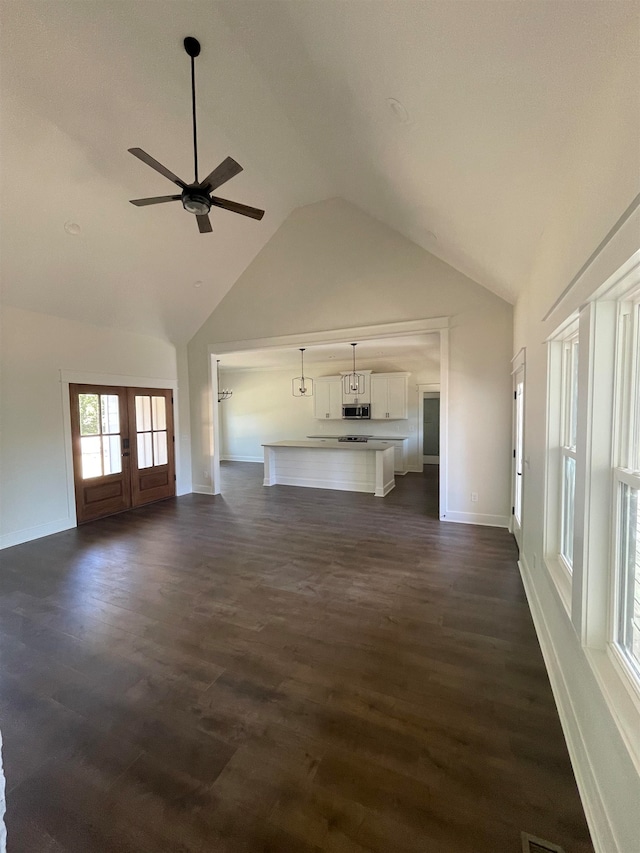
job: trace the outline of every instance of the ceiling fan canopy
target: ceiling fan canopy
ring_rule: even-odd
[[[242,167],[232,158],[228,157],[200,182],[198,178],[198,160],[195,79],[195,59],[200,53],[201,47],[199,41],[193,37],[185,37],[183,46],[191,61],[193,146],[194,150],[194,181],[188,184],[140,148],[135,147],[127,150],[133,155],[175,184],[181,189],[180,194],[131,200],[134,206],[145,206],[181,200],[184,210],[195,215],[200,233],[209,233],[213,230],[209,216],[211,207],[218,207],[242,215],[259,220],[264,216],[264,211],[250,206],[212,195],[216,189],[242,171]]]

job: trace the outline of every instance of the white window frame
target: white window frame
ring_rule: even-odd
[[[572,355],[572,345],[578,340],[579,320],[577,313],[569,318],[548,341],[547,390],[547,446],[545,492],[545,519],[543,548],[545,565],[554,582],[561,601],[570,616],[572,605],[572,566],[562,553],[562,542],[565,523],[563,500],[563,484],[566,459],[573,458],[577,462],[577,446],[566,439],[573,433],[577,413],[572,405],[572,377],[567,374],[571,370],[573,358],[567,359],[567,352]],[[574,490],[574,528],[576,499]]]
[[[570,576],[573,572],[573,564],[576,496],[575,491],[575,475],[577,464],[577,417],[578,413],[577,396],[578,392],[579,336],[577,330],[562,340],[562,370],[560,391],[561,403],[560,484],[560,508],[559,537],[557,545],[557,556]],[[571,517],[570,529],[568,529],[567,514],[566,478],[565,474],[568,459],[573,460],[574,477],[571,498]],[[571,547],[571,557],[566,554],[567,541]]]
[[[622,368],[619,341],[619,316],[624,302],[640,298],[640,249],[595,292],[580,310],[580,346],[574,563],[570,617],[586,657],[636,768],[640,771],[640,695],[638,681],[615,642],[617,594],[616,559],[618,518],[616,475],[615,471],[621,452],[619,423],[624,416],[624,399],[621,395],[621,383],[628,381]]]
[[[616,335],[616,367],[614,419],[612,449],[612,484],[611,503],[613,510],[611,541],[612,584],[609,606],[609,633],[607,651],[613,663],[627,686],[631,689],[640,709],[640,658],[636,659],[626,651],[621,634],[622,604],[628,579],[625,569],[622,565],[621,538],[623,522],[622,487],[626,486],[640,491],[640,289],[636,289],[619,302]]]

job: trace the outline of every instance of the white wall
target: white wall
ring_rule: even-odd
[[[640,227],[626,228],[628,239],[623,245],[615,238],[616,250],[605,249],[582,277],[568,298],[560,305],[551,324],[542,322],[544,317],[640,191],[640,124],[638,101],[640,66],[637,31],[628,34],[632,49],[622,45],[612,58],[610,75],[602,78],[600,90],[594,91],[577,138],[567,146],[565,179],[557,206],[550,210],[529,284],[516,306],[514,352],[526,347],[525,454],[529,464],[525,467],[522,563],[536,626],[543,646],[587,814],[598,853],[636,853],[640,842],[640,776],[632,761],[616,722],[617,711],[607,704],[587,655],[541,558],[543,547],[544,487],[546,412],[546,337],[586,296],[608,278],[640,245]]]
[[[216,352],[216,344],[444,316],[450,318],[449,425],[449,471],[447,511],[455,519],[505,524],[510,513],[511,399],[510,361],[512,346],[512,306],[405,238],[340,198],[295,210],[248,268],[189,344],[189,365],[194,483],[202,482],[202,471],[210,466],[211,415],[207,401],[209,374],[208,352]],[[479,493],[478,503],[470,503],[471,491]]]
[[[65,529],[74,524],[74,506],[69,503],[68,486],[70,476],[66,447],[69,425],[65,419],[61,371],[86,376],[118,376],[118,384],[126,385],[130,377],[178,381],[178,361],[176,349],[170,342],[17,309],[4,305],[1,318],[1,342],[2,350],[0,416],[1,420],[0,471],[2,490],[0,497],[0,544],[4,547]],[[180,358],[182,394],[176,402],[176,435],[186,435],[189,429],[188,392],[186,381],[186,357],[184,351]],[[177,493],[190,492],[189,447],[176,439]],[[187,450],[187,467],[180,451]]]
[[[221,370],[221,386],[233,388],[233,396],[220,405],[221,458],[249,461],[263,461],[262,442],[286,439],[303,439],[310,435],[370,434],[380,436],[408,436],[407,453],[407,466],[412,470],[422,470],[422,460],[418,458],[418,421],[419,413],[417,383],[437,383],[439,379],[439,365],[431,360],[420,373],[413,373],[408,377],[409,397],[408,419],[384,421],[370,420],[363,421],[319,420],[314,417],[313,398],[294,398],[291,392],[291,379],[300,371],[293,365],[291,370]],[[344,364],[313,365],[305,369],[305,375],[314,378],[338,374],[342,370],[350,370],[350,365],[345,360]],[[374,372],[387,372],[385,364],[374,368]],[[365,369],[371,368],[373,362],[360,365]],[[401,370],[398,365],[388,371]]]

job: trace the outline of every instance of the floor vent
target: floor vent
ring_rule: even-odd
[[[522,853],[564,853],[563,848],[557,845],[523,832],[522,834]]]

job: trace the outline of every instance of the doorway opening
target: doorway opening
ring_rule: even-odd
[[[435,391],[423,391],[422,396],[423,436],[422,440],[423,464],[432,464],[439,465],[440,459],[440,393]]]
[[[396,479],[406,473],[423,473],[424,439],[423,390],[437,393],[439,409],[437,431],[439,471],[435,466],[430,470],[437,475],[438,517],[446,518],[447,475],[448,321],[443,318],[303,335],[296,335],[252,341],[230,342],[210,348],[210,455],[203,469],[204,481],[194,485],[194,490],[206,494],[220,494],[228,463],[263,463],[263,441],[337,439],[356,436],[373,440],[378,439],[396,442],[395,467]],[[305,372],[319,383],[329,382],[351,367],[341,363],[345,353],[351,354],[349,341],[358,341],[360,364],[368,373],[406,376],[409,412],[394,418],[343,421],[342,406],[328,407],[329,414],[318,415],[315,395],[291,402],[291,378],[299,366],[299,346],[305,345]],[[218,366],[222,387],[233,389],[233,395],[218,403]],[[225,463],[225,471],[221,473],[220,462]]]
[[[90,521],[175,495],[175,479],[173,395],[170,389],[77,384],[69,384],[71,433],[76,514],[78,523]]]

